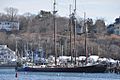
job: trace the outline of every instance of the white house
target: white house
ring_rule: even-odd
[[[16,58],[15,52],[8,48],[7,45],[0,45],[0,63],[2,64],[12,62],[12,61],[17,59]]]
[[[19,30],[19,22],[15,21],[0,21],[0,30],[12,31],[13,30]]]

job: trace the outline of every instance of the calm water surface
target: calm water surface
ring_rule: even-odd
[[[15,70],[13,69],[0,69],[0,80],[120,80],[120,74],[108,73],[100,74],[102,73],[90,73],[92,74],[88,73],[51,73],[49,72],[50,73],[45,72],[47,73],[43,72],[19,72],[18,74],[18,78],[15,78]]]

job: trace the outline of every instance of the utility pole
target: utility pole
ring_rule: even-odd
[[[54,0],[53,7],[53,19],[54,31],[54,48],[55,60],[55,65],[57,65],[57,54],[56,41],[56,24],[55,26],[56,22],[55,24],[56,18],[55,17],[56,11],[57,13],[55,6],[56,8],[56,0]]]

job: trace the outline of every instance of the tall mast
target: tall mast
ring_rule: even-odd
[[[74,23],[75,21],[74,26],[74,48],[75,60],[75,65],[76,63],[76,59],[77,55],[76,50],[76,16],[75,18],[76,12],[76,0],[75,0],[75,4],[74,13]]]
[[[87,63],[88,56],[87,51],[87,32],[86,19],[86,13],[84,11],[84,22],[85,34],[85,49],[86,61],[86,65]]]
[[[56,62],[57,57],[57,53],[56,42],[56,30],[55,21],[56,21],[55,17],[56,11],[57,13],[55,6],[56,8],[56,0],[54,0],[53,7],[53,19],[54,31],[54,48],[55,60],[55,65],[57,65],[57,60]]]
[[[72,60],[73,55],[72,50],[72,21],[71,16],[72,18],[71,14],[72,16],[71,11],[71,5],[70,3],[69,9],[70,13],[69,17],[70,17],[69,23],[70,29],[70,51],[71,59],[71,63],[73,63],[73,58]]]
[[[76,15],[76,0],[75,1],[75,7],[74,12]]]

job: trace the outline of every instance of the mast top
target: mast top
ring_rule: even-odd
[[[56,5],[56,0],[54,0],[54,5]]]
[[[55,15],[57,13],[56,8],[56,0],[54,0],[53,7],[53,15]]]
[[[74,13],[76,13],[76,0],[75,1],[75,6]]]

